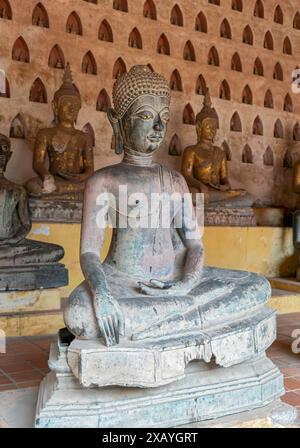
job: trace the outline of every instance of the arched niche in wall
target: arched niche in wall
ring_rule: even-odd
[[[182,92],[183,90],[182,84],[182,80],[179,72],[176,68],[171,75],[170,82],[170,86],[171,90]]]
[[[285,138],[284,137],[284,129],[282,123],[280,119],[277,119],[274,126],[274,138],[281,139]]]
[[[221,65],[220,64],[219,56],[217,51],[215,47],[214,46],[209,50],[208,57],[208,65],[217,66]]]
[[[173,25],[183,27],[183,15],[181,10],[179,6],[176,4],[172,9],[171,11],[170,22]]]
[[[48,63],[49,67],[50,67],[58,69],[64,69],[65,67],[65,60],[63,52],[59,45],[55,45],[52,49],[49,56]]]
[[[0,0],[0,19],[12,20],[12,9],[10,4],[8,0]]]
[[[279,62],[275,65],[273,73],[273,78],[274,80],[283,81],[283,70],[281,65]]]
[[[274,154],[270,146],[268,146],[263,156],[263,164],[266,166],[274,166]]]
[[[157,46],[157,53],[170,56],[170,47],[169,42],[165,34],[162,34],[159,38]]]
[[[257,57],[254,63],[254,65],[253,74],[259,76],[264,76],[264,70],[263,65],[259,57]]]
[[[282,25],[284,22],[284,17],[283,12],[280,5],[277,5],[274,12],[274,22]]]
[[[49,28],[49,19],[48,14],[43,4],[42,3],[38,3],[35,7],[32,14],[32,23],[34,26],[38,26],[46,28]]]
[[[225,100],[230,100],[231,98],[231,94],[230,87],[227,81],[225,80],[223,80],[220,86],[219,93],[219,98]]]
[[[284,40],[283,47],[283,54],[290,55],[294,54],[293,53],[292,45],[291,41],[287,35]]]
[[[272,35],[270,31],[267,31],[264,38],[264,48],[273,51],[274,49],[274,40]]]
[[[157,20],[157,15],[156,8],[155,4],[153,0],[146,0],[144,4],[143,11],[143,15],[146,19],[147,18],[154,20]]]
[[[240,12],[244,11],[243,10],[243,0],[232,0],[232,10]]]
[[[230,25],[227,19],[225,18],[222,22],[220,26],[220,37],[228,39],[232,39],[232,34]]]
[[[250,85],[246,85],[244,89],[243,88],[242,97],[242,103],[250,105],[254,104],[253,103],[253,95],[251,90],[249,86]]]
[[[239,115],[238,112],[235,112],[232,117],[230,123],[230,130],[234,132],[242,132],[242,123]]]
[[[296,123],[293,130],[293,140],[296,141],[300,141],[300,124],[298,123]]]
[[[207,88],[206,82],[203,76],[201,75],[198,76],[195,89],[196,94],[205,96],[204,95],[206,94]]]
[[[190,40],[186,42],[183,53],[183,59],[187,61],[191,61],[195,62],[196,61],[196,57],[194,47]]]
[[[97,75],[97,64],[95,58],[90,50],[84,56],[82,62],[82,73],[93,75]]]
[[[72,34],[78,35],[82,35],[83,34],[82,25],[80,18],[76,11],[73,11],[69,16],[67,20],[66,27],[66,32]]]
[[[252,30],[250,26],[248,25],[244,28],[243,35],[243,39],[242,37],[243,43],[250,45],[253,45],[254,41],[254,38]]]
[[[287,94],[284,101],[284,108],[283,106],[284,111],[291,113],[293,113],[293,102],[289,94]]]
[[[293,22],[293,28],[299,30],[300,30],[300,13],[299,11],[295,14]]]
[[[273,109],[274,107],[274,102],[272,93],[270,89],[268,89],[265,95],[264,100],[264,107],[267,108]]]
[[[174,134],[170,142],[169,147],[169,155],[172,156],[181,156],[182,154],[182,147],[181,142],[177,134]]]
[[[141,34],[137,28],[134,28],[131,32],[129,36],[128,42],[128,46],[132,48],[140,49],[140,51],[143,47]]]
[[[113,9],[117,10],[118,11],[124,12],[128,12],[128,4],[127,0],[113,0]]]
[[[253,164],[253,153],[251,147],[247,144],[246,144],[243,150],[242,155],[242,163],[245,164]]]
[[[207,33],[208,31],[208,29],[207,20],[205,15],[202,11],[197,15],[195,23],[195,30],[200,32]]]
[[[47,94],[46,89],[44,84],[41,80],[40,78],[37,78],[32,85],[29,96],[29,101],[33,102],[42,103],[47,103]]]
[[[12,59],[19,62],[29,63],[30,61],[30,55],[28,47],[24,39],[20,36],[15,42],[12,49]]]
[[[263,124],[261,118],[258,116],[257,116],[254,121],[252,131],[253,135],[261,136],[265,135],[264,134]]]
[[[242,72],[242,63],[239,55],[236,51],[233,56],[232,58],[231,65],[231,70],[239,72]]]
[[[99,27],[98,37],[100,41],[113,42],[113,34],[112,29],[110,25],[106,19],[104,19],[101,23]]]
[[[254,7],[254,16],[260,18],[264,18],[264,5],[262,0],[257,0]]]
[[[122,57],[118,58],[114,65],[113,70],[113,79],[117,79],[122,75],[126,73],[127,71],[126,65],[122,58],[120,58]]]
[[[195,115],[192,106],[189,104],[187,104],[184,109],[183,114],[183,124],[191,125],[195,125]]]
[[[98,96],[96,106],[96,110],[98,111],[107,113],[109,108],[111,107],[111,104],[110,99],[105,89],[102,89]]]
[[[20,113],[12,120],[10,128],[10,138],[23,139],[25,139],[27,134],[27,130],[26,126],[25,121],[21,114]]]

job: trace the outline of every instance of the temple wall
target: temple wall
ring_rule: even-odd
[[[82,94],[83,106],[76,126],[81,129],[89,122],[95,134],[95,157],[97,169],[120,160],[111,148],[112,132],[105,113],[96,110],[97,96],[104,87],[110,96],[114,80],[112,75],[115,62],[121,57],[128,69],[134,64],[149,64],[170,79],[172,72],[177,69],[181,78],[183,91],[174,91],[172,97],[171,118],[166,141],[157,156],[158,160],[180,170],[181,156],[169,156],[169,143],[176,133],[182,148],[196,142],[195,126],[183,123],[183,110],[190,103],[190,120],[202,107],[203,96],[196,94],[196,81],[201,74],[209,88],[220,119],[220,128],[216,144],[227,142],[231,152],[230,171],[233,186],[246,188],[265,205],[281,205],[293,207],[298,199],[291,191],[292,169],[282,167],[288,149],[297,158],[299,143],[293,139],[293,130],[299,119],[300,105],[300,96],[291,92],[292,72],[299,60],[300,46],[300,31],[293,28],[293,20],[299,6],[297,0],[287,0],[280,2],[273,0],[264,1],[264,19],[253,16],[255,0],[243,0],[243,13],[231,9],[231,0],[220,0],[221,6],[211,4],[206,0],[181,0],[177,2],[183,14],[183,27],[169,24],[171,11],[176,2],[172,0],[155,0],[157,20],[142,17],[145,0],[128,0],[129,13],[113,10],[113,0],[98,0],[97,4],[82,0],[42,0],[48,15],[49,28],[32,25],[32,12],[38,0],[9,0],[12,12],[12,20],[0,19],[0,37],[1,41],[0,68],[5,71],[10,89],[10,98],[0,97],[0,132],[10,135],[11,123],[18,114],[25,131],[25,139],[12,138],[14,154],[8,170],[8,177],[16,182],[23,183],[33,175],[31,168],[34,137],[39,128],[50,125],[53,118],[51,102],[54,93],[61,83],[63,70],[48,66],[49,55],[54,45],[59,45],[65,62],[71,63],[75,83]],[[30,58],[30,63],[12,61],[12,49],[16,40],[21,35],[28,47]],[[29,101],[29,93],[34,82],[39,77],[47,92],[47,104]],[[82,36],[66,33],[67,18],[72,11],[76,11],[81,20]],[[97,75],[81,73],[82,59],[89,50],[93,53],[97,67]],[[103,42],[98,39],[98,28],[104,18],[110,24],[113,34],[113,42]],[[129,34],[136,26],[139,31],[142,41],[142,49],[128,47]],[[208,33],[195,31],[195,20],[200,10],[207,17]],[[170,56],[157,53],[157,43],[162,32],[166,35],[170,48]],[[193,44],[196,61],[183,60],[183,50],[188,39]],[[242,126],[242,132],[230,132],[230,122],[234,112],[238,112]],[[248,45],[242,42],[242,33],[247,24],[251,27],[254,37],[254,45]],[[220,25],[226,17],[231,28],[232,39],[220,38]],[[208,65],[208,52],[213,45],[217,51],[220,62],[219,66]],[[230,91],[230,100],[219,99],[219,92],[222,81],[227,80]],[[263,136],[252,135],[253,122],[258,115],[263,123]],[[264,166],[263,156],[268,145],[274,153],[274,166]],[[242,63],[242,72],[231,71],[231,58],[236,51]],[[250,87],[253,97],[253,105],[242,103],[242,92],[246,85]],[[251,147],[253,163],[242,163],[242,153],[246,143]],[[264,36],[269,30],[274,40],[274,51],[263,48]],[[268,88],[273,93],[274,109],[264,108],[264,97]],[[264,67],[264,76],[253,75],[253,65],[258,56]],[[279,2],[284,16],[283,25],[274,22],[274,11]],[[274,124],[279,118],[283,127],[283,138],[274,138]],[[273,69],[279,62],[283,71],[283,81],[273,80]],[[289,93],[293,103],[293,113],[283,111],[284,98]],[[286,36],[291,40],[293,55],[283,54],[283,43]]]

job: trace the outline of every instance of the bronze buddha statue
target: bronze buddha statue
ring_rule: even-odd
[[[0,134],[0,291],[26,290],[53,287],[64,286],[68,283],[67,272],[63,266],[57,263],[64,255],[64,249],[57,245],[34,241],[26,238],[31,229],[31,220],[28,205],[28,199],[26,191],[23,187],[12,182],[5,178],[4,174],[8,163],[12,155],[10,141],[6,136]]]
[[[196,127],[198,139],[197,144],[186,148],[183,155],[182,168],[182,173],[186,180],[192,193],[204,193],[205,203],[208,206],[227,208],[251,207],[254,201],[250,194],[243,190],[233,190],[229,182],[227,161],[225,152],[220,148],[213,144],[216,134],[218,126],[218,116],[216,111],[212,106],[210,95],[208,89],[204,99],[204,106],[200,113],[196,116]]]
[[[91,137],[86,133],[75,128],[74,125],[77,119],[81,106],[81,99],[80,94],[73,83],[69,64],[67,64],[62,85],[56,93],[52,104],[55,118],[56,126],[52,128],[48,128],[40,130],[36,139],[33,161],[33,169],[39,176],[28,181],[26,185],[27,190],[32,197],[74,200],[82,200],[86,182],[93,173],[94,169],[93,144]],[[47,157],[49,160],[49,168],[47,165]]]

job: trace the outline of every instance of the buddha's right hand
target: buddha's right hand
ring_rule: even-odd
[[[49,174],[50,175],[46,175],[43,182],[43,193],[47,194],[55,192],[57,188],[56,187],[55,180],[53,176]]]
[[[99,327],[102,336],[107,347],[113,346],[119,344],[120,334],[122,333],[123,325],[123,316],[118,303],[111,295],[104,296],[106,297],[96,295],[95,301],[98,305],[96,314]]]

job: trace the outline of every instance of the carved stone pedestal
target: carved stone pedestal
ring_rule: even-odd
[[[35,426],[39,428],[89,428],[174,427],[218,418],[262,407],[276,400],[284,393],[283,380],[280,372],[269,359],[262,355],[250,361],[227,369],[199,361],[193,362],[187,367],[185,378],[169,385],[153,389],[111,387],[103,388],[83,388],[72,374],[64,369],[62,359],[60,371],[49,373],[42,383],[40,389],[36,413]]]
[[[253,209],[249,207],[241,208],[237,209],[233,208],[209,207],[205,207],[204,218],[204,226],[214,226],[237,227],[256,227],[256,219],[255,214]]]
[[[81,223],[82,219],[82,210],[83,206],[82,201],[74,201],[59,199],[37,199],[31,198],[29,204],[33,221],[38,222],[75,223]]]
[[[41,384],[35,419],[35,427],[78,427],[82,428],[135,427],[172,427],[210,420],[262,407],[278,399],[284,392],[283,377],[279,370],[265,355],[265,351],[272,343],[276,335],[276,322],[275,313],[264,307],[247,318],[203,332],[187,335],[170,340],[165,339],[136,342],[130,341],[121,341],[120,346],[108,348],[99,342],[73,340],[70,345],[59,338],[57,343],[52,344],[49,365],[52,371]]]
[[[53,288],[56,288],[68,285],[68,271],[63,264],[55,263],[52,264],[48,263],[47,264],[31,265],[0,268],[0,291],[24,291]]]

